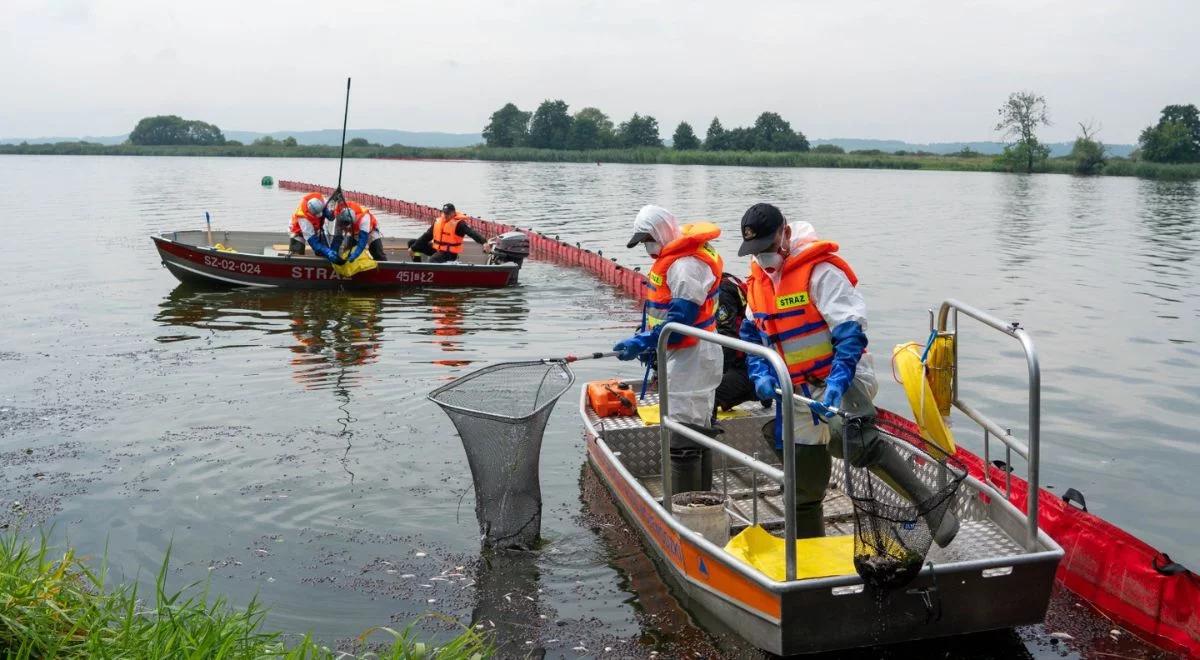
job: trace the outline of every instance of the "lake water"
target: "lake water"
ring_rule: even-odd
[[[0,523],[52,526],[54,537],[96,557],[106,551],[116,577],[151,577],[171,545],[174,582],[210,578],[214,590],[242,603],[255,594],[271,608],[270,625],[340,643],[372,625],[401,625],[429,610],[494,624],[507,649],[544,649],[548,656],[747,653],[737,642],[700,633],[666,590],[586,465],[573,392],[562,399],[545,436],[541,470],[546,548],[533,557],[480,558],[470,475],[451,423],[424,395],[484,362],[607,349],[638,323],[639,307],[583,272],[531,261],[515,289],[480,291],[420,291],[393,297],[321,292],[197,291],[181,286],[159,263],[149,233],[202,227],[206,209],[217,229],[283,230],[300,194],[259,186],[261,175],[333,185],[338,163],[329,160],[78,157],[0,157],[0,198],[6,200],[5,323],[0,333]],[[1197,183],[941,172],[354,160],[346,162],[346,188],[436,205],[452,200],[465,213],[539,229],[644,267],[644,252],[624,249],[633,215],[645,202],[667,206],[682,218],[712,220],[727,232],[718,242],[733,273],[746,270],[736,255],[738,218],[748,205],[767,200],[841,244],[869,303],[871,345],[882,375],[891,346],[927,335],[927,309],[952,296],[1024,324],[1043,357],[1043,484],[1085,492],[1089,508],[1191,566],[1200,566],[1198,398],[1200,394],[1200,188]],[[1025,366],[1016,342],[963,321],[962,396],[1024,438]],[[1072,600],[1061,598],[1048,626],[917,647],[919,653],[1058,656],[1047,630],[1080,625]],[[578,363],[577,380],[642,375],[635,366],[607,361]],[[411,235],[423,229],[413,220],[380,214],[385,235]],[[899,387],[885,378],[878,404],[906,411]],[[980,438],[960,420],[960,443],[978,451]]]

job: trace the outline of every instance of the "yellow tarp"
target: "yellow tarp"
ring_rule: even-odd
[[[230,247],[226,246],[221,243],[217,243],[212,246],[215,250],[222,252],[236,252],[236,250]]]
[[[645,425],[656,425],[660,423],[660,409],[659,405],[643,405],[639,404],[637,411],[638,415]],[[717,411],[717,420],[725,420],[749,416],[747,412],[735,409],[730,411]]]
[[[796,579],[808,579],[856,574],[853,562],[854,540],[852,535],[832,536],[796,540]],[[785,541],[771,534],[760,526],[756,525],[747,528],[729,541],[724,549],[730,554],[776,581],[784,581],[786,574]]]
[[[892,359],[893,373],[903,386],[923,438],[950,454],[957,452],[953,436],[940,412],[931,387],[925,376],[925,370],[921,362],[922,345],[914,342],[894,346]]]
[[[330,264],[339,277],[346,278],[350,278],[359,273],[375,269],[378,264],[370,255],[368,251],[364,250],[354,261],[346,263],[342,265]],[[349,257],[349,250],[342,254],[343,258]]]

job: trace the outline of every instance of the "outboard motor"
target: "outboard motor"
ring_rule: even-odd
[[[485,251],[490,254],[488,263],[494,265],[506,263],[516,263],[519,267],[530,252],[530,245],[528,236],[524,233],[519,231],[510,231],[490,239],[485,246]]]

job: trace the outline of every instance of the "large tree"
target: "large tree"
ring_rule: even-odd
[[[663,147],[659,132],[658,120],[651,116],[644,116],[634,113],[630,119],[620,124],[618,131],[621,146],[628,148],[641,147]]]
[[[492,114],[489,123],[484,129],[482,135],[488,147],[514,147],[524,145],[529,135],[529,125],[531,113],[522,111],[512,103],[508,103]]]
[[[716,151],[725,149],[726,136],[726,132],[718,118],[714,117],[707,130],[706,136],[703,147],[706,150]]]
[[[696,136],[690,124],[686,122],[681,122],[677,127],[673,136],[673,148],[677,150],[692,150],[699,149],[700,145],[700,141]]]
[[[529,136],[529,145],[536,148],[549,149],[566,149],[568,145],[568,139],[571,127],[572,119],[568,112],[568,105],[562,100],[547,100],[542,102],[535,112],[530,123]]]
[[[606,113],[594,107],[585,107],[574,114],[574,122],[592,122],[596,126],[599,139],[598,147],[607,148],[618,146],[614,124]]]
[[[1160,119],[1156,126],[1145,128],[1140,137],[1141,157],[1148,161],[1181,163],[1200,162],[1200,113],[1194,103],[1185,105],[1167,105],[1162,111]]]
[[[1007,101],[998,109],[999,119],[994,130],[1000,132],[1009,143],[1005,148],[1003,157],[1011,163],[1015,169],[1022,169],[1027,172],[1032,172],[1036,164],[1046,159],[1049,155],[1050,149],[1039,142],[1036,133],[1038,127],[1051,125],[1048,116],[1048,108],[1044,97],[1029,91],[1011,93]]]
[[[1080,174],[1099,174],[1107,161],[1107,153],[1105,145],[1096,138],[1099,128],[1089,123],[1079,122],[1080,134],[1074,142],[1070,157],[1076,161],[1076,172]]]
[[[778,114],[773,112],[762,112],[756,120],[753,128],[754,138],[753,148],[763,151],[808,151],[809,143],[803,134],[792,130],[791,125]]]
[[[605,148],[615,146],[616,140],[612,122],[602,111],[593,107],[587,107],[575,113],[572,120],[567,142],[567,148],[579,150]]]
[[[217,126],[196,120],[185,120],[175,115],[166,115],[142,118],[130,134],[129,140],[132,144],[143,145],[219,145],[225,143],[225,138]]]

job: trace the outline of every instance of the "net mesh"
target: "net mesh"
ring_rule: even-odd
[[[429,397],[447,413],[461,438],[471,471],[476,495],[476,515],[485,547],[529,549],[536,545],[540,532],[541,498],[538,474],[541,442],[548,419],[556,402],[573,384],[574,376],[564,361],[530,361],[492,365],[463,376],[431,393]]]
[[[844,461],[846,473],[845,490],[853,506],[854,530],[854,563],[856,571],[866,584],[879,589],[895,589],[906,585],[919,574],[934,538],[934,534],[951,508],[958,490],[967,473],[966,466],[950,455],[937,460],[922,454],[917,454],[927,462],[925,484],[929,488],[922,498],[910,502],[869,469],[852,466],[850,461]],[[874,418],[865,416],[849,418],[845,424],[843,433],[863,435],[873,424]]]

